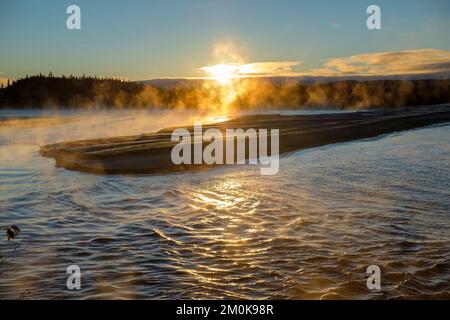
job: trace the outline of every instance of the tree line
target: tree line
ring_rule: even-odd
[[[281,82],[275,82],[268,78],[258,78],[236,79],[231,86],[221,86],[211,81],[206,80],[202,82],[194,81],[190,84],[176,85],[164,87],[112,78],[101,78],[89,76],[55,76],[51,74],[28,76],[10,83],[5,87],[0,89],[0,107],[17,108],[88,108],[92,107],[121,108],[191,108],[204,109],[221,107],[245,109],[293,109],[314,107],[347,109],[382,108],[438,104],[450,102],[450,80],[360,80],[351,80],[327,82],[302,83],[288,78]]]

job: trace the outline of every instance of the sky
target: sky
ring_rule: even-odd
[[[302,75],[377,74],[431,72],[450,69],[450,0],[348,0],[344,1],[324,0],[307,1],[295,0],[155,0],[146,1],[56,0],[0,0],[0,79],[16,79],[23,76],[40,73],[91,75],[121,77],[132,80],[159,78],[199,77],[209,73],[208,66],[219,64],[233,64],[234,72],[244,75]],[[68,30],[66,26],[66,7],[76,3],[81,9],[81,30]],[[366,25],[367,7],[373,3],[381,8],[382,30],[369,30]]]

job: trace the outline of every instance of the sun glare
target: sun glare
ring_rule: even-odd
[[[225,64],[217,64],[219,65],[215,65],[207,67],[202,68],[204,71],[220,84],[224,85],[230,83],[232,79],[236,77],[239,66],[235,65]]]

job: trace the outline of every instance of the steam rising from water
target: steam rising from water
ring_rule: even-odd
[[[8,117],[8,109],[0,114],[0,145],[16,144],[37,146],[66,141],[90,139],[119,136],[136,135],[154,132],[164,128],[190,126],[196,121],[201,121],[205,123],[212,123],[222,119],[226,115],[215,114],[207,112],[183,110],[175,111],[127,110],[68,110],[32,111],[33,115],[37,114],[41,117]],[[10,113],[15,112],[11,109]]]

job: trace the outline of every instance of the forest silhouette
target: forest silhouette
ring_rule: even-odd
[[[5,87],[0,88],[0,107],[5,108],[93,108],[97,107],[112,108],[152,108],[167,109],[184,108],[197,109],[220,105],[226,103],[229,107],[239,109],[297,109],[314,107],[323,108],[353,109],[382,108],[439,104],[450,102],[450,80],[435,79],[423,80],[348,80],[323,82],[303,83],[288,78],[284,81],[273,81],[269,78],[251,78],[235,79],[232,87],[225,87],[215,84],[213,80],[195,81],[185,81],[183,85],[163,86],[141,82],[134,82],[113,78],[101,78],[89,76],[54,76],[50,73],[49,75],[28,76],[10,83]],[[230,90],[233,94],[231,101],[229,97]]]

